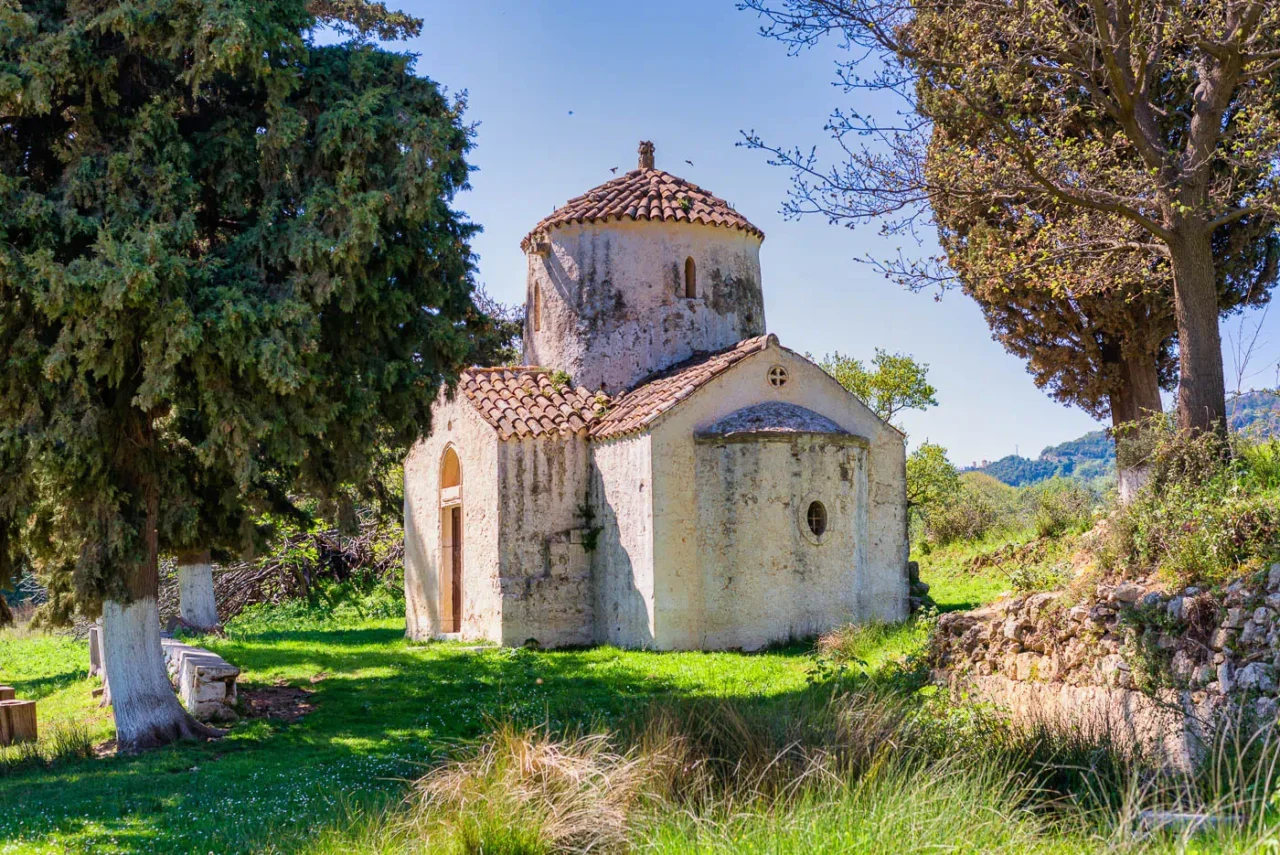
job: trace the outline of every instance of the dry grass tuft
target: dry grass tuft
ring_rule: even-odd
[[[523,730],[501,724],[491,738],[423,777],[414,786],[405,832],[446,852],[576,853],[608,851],[624,846],[640,810],[666,800],[686,762],[681,740],[654,737],[643,746],[622,753],[614,749],[607,734],[592,734],[557,740],[541,729]]]

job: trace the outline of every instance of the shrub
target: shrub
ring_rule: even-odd
[[[1274,555],[1280,530],[1280,454],[1272,441],[1255,443],[1240,439],[1233,450],[1214,434],[1189,435],[1165,426],[1148,431],[1148,482],[1129,505],[1120,508],[1111,521],[1103,561],[1110,569],[1122,571],[1158,571],[1169,582],[1181,585],[1195,583],[1220,584],[1255,569]]]
[[[1081,482],[1060,478],[1056,478],[1025,488],[1022,492],[1021,499],[1030,522],[1038,537],[1054,538],[1069,533],[1078,533],[1088,529],[1093,523],[1094,509],[1099,505],[1099,498],[1095,491]]]
[[[995,531],[1015,526],[1018,518],[1017,501],[1018,489],[1009,486],[982,472],[965,472],[960,477],[960,488],[930,511],[924,522],[924,535],[933,545],[940,546],[959,540],[977,540]]]

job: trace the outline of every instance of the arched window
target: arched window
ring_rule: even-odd
[[[541,323],[542,303],[540,285],[535,284],[533,290],[532,304],[531,308],[532,316],[532,329],[536,332],[541,330]]]
[[[697,298],[696,271],[696,266],[692,257],[687,257],[685,264],[685,298]]]
[[[441,479],[440,486],[442,490],[460,486],[460,465],[457,454],[453,447],[448,447],[445,451],[441,466]]]

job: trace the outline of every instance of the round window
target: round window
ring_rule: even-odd
[[[780,365],[774,365],[768,370],[767,378],[770,385],[776,388],[780,388],[786,384],[788,380],[788,373],[786,368]]]
[[[814,501],[809,506],[806,513],[806,520],[809,528],[813,535],[820,537],[824,534],[827,528],[828,518],[825,506],[820,501]]]

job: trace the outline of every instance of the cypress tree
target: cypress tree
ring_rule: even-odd
[[[475,351],[471,226],[451,203],[466,186],[471,129],[461,119],[462,102],[413,72],[413,57],[375,47],[366,39],[416,33],[419,21],[361,1],[221,0],[217,2],[2,0],[0,10],[0,270],[0,467],[20,474],[0,505],[0,574],[28,559],[37,563],[62,609],[103,615],[105,661],[121,750],[130,751],[212,732],[187,717],[170,689],[161,656],[156,605],[159,554],[204,535],[198,522],[214,493],[230,519],[243,518],[268,501],[263,483],[316,497],[325,509],[340,510],[427,427],[431,401]],[[319,23],[346,34],[347,42],[322,47],[311,36]]]

